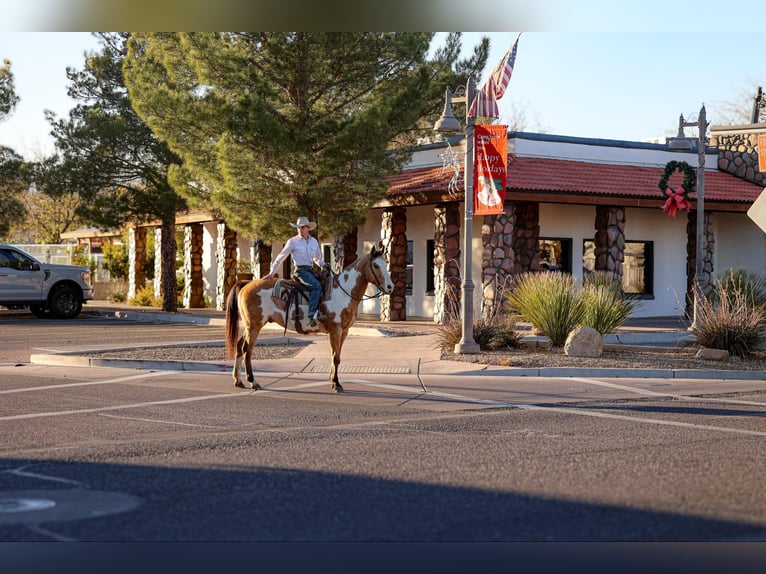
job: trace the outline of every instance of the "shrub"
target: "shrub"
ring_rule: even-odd
[[[757,349],[763,339],[763,333],[766,328],[766,306],[753,304],[753,293],[744,286],[740,287],[725,277],[721,277],[714,280],[713,290],[709,296],[701,294],[699,309],[695,330],[698,344],[704,347],[727,350],[730,354],[744,358]]]
[[[516,318],[510,315],[494,316],[490,319],[480,318],[473,323],[473,339],[479,346],[481,350],[500,350],[520,347],[520,334],[515,330],[516,324]],[[453,318],[438,326],[437,333],[438,348],[442,351],[452,353],[462,337],[462,320],[458,318]]]
[[[501,288],[497,306],[485,316],[481,316],[473,322],[473,339],[479,346],[481,350],[499,350],[511,348],[518,348],[520,344],[520,336],[516,329],[516,316],[501,311],[503,300]],[[459,301],[459,289],[455,284],[447,283],[446,288],[447,313],[448,319],[437,330],[438,347],[443,352],[452,353],[462,338],[462,322]]]
[[[549,338],[553,346],[562,347],[565,343],[569,333],[578,326],[583,324],[585,313],[585,304],[578,291],[576,283],[571,275],[556,271],[541,273],[523,273],[516,278],[511,289],[505,296],[512,310],[531,323],[534,329]]]
[[[712,301],[714,302],[719,300],[721,292],[726,292],[730,300],[735,298],[738,293],[754,306],[763,306],[766,302],[766,276],[744,268],[729,268],[714,281],[713,288],[709,295]]]
[[[104,256],[103,263],[103,268],[108,271],[111,279],[124,281],[128,279],[129,269],[129,258],[126,244],[113,244],[107,243],[103,245],[103,252]]]
[[[137,292],[134,298],[129,300],[129,305],[142,306],[161,306],[162,302],[154,297],[154,289],[152,285],[146,285]]]
[[[121,291],[113,291],[108,293],[106,297],[108,301],[117,302],[125,302],[127,298],[126,292]]]
[[[606,335],[612,333],[622,326],[640,304],[639,300],[626,297],[623,293],[621,284],[613,278],[611,274],[602,272],[596,272],[585,281],[581,295],[585,308],[582,325],[591,327],[596,330],[602,335]]]

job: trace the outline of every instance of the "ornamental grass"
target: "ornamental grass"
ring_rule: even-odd
[[[700,294],[700,306],[695,328],[697,343],[703,347],[727,350],[731,355],[746,358],[761,345],[766,327],[766,306],[754,304],[752,290],[738,286],[724,277],[720,277],[714,280],[713,290],[710,295]]]
[[[517,319],[515,315],[503,312],[502,305],[504,300],[502,287],[497,298],[498,304],[487,313],[473,321],[473,339],[482,351],[496,351],[520,347],[521,335],[516,331]],[[460,307],[459,290],[451,284],[447,284],[447,309],[451,311],[447,313],[448,319],[437,328],[437,346],[442,352],[453,353],[455,347],[462,338],[462,321]]]
[[[581,294],[585,309],[582,325],[590,327],[596,330],[603,336],[614,332],[620,327],[624,325],[627,320],[640,305],[640,301],[625,295],[622,291],[621,283],[613,278],[612,274],[604,272],[595,272],[585,282]]]
[[[563,347],[570,332],[575,328],[583,324],[586,311],[585,304],[574,279],[571,275],[558,271],[551,272],[519,274],[513,282],[512,288],[505,296],[510,308],[531,324],[536,331],[548,337],[554,347]]]

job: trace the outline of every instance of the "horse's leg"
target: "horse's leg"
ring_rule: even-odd
[[[240,377],[242,362],[245,352],[245,339],[244,335],[238,338],[236,345],[236,354],[234,364],[233,373],[234,385],[237,387],[244,388],[245,386]]]
[[[347,334],[347,330],[333,330],[329,332],[329,336],[332,353],[332,365],[329,377],[332,382],[332,390],[339,393],[345,391],[339,381],[338,372],[341,359],[340,357],[342,346]]]
[[[252,326],[245,331],[246,335],[245,337],[246,341],[245,366],[247,374],[247,379],[251,388],[256,390],[262,388],[259,384],[255,382],[252,367],[252,351],[258,336],[260,329],[261,328]]]

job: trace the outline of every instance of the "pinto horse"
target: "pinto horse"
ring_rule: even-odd
[[[391,294],[394,286],[387,269],[382,243],[372,247],[368,255],[358,258],[334,277],[330,296],[320,303],[320,313],[325,315],[325,319],[319,321],[314,329],[308,326],[307,305],[301,305],[293,310],[298,316],[300,330],[305,331],[328,333],[332,354],[332,365],[329,377],[335,392],[344,391],[338,379],[341,350],[349,329],[356,320],[359,302],[363,300],[368,285],[373,283],[382,293]],[[253,347],[261,329],[267,322],[274,322],[289,329],[296,317],[288,315],[288,309],[281,308],[274,296],[274,289],[278,279],[268,279],[238,282],[228,295],[226,309],[226,347],[228,359],[234,358],[233,378],[235,386],[245,388],[240,376],[243,356],[248,380],[252,389],[262,388],[254,379],[251,361]],[[244,333],[239,337],[239,317],[244,323]]]

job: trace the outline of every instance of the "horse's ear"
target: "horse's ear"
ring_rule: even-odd
[[[377,243],[377,245],[373,245],[370,255],[371,258],[382,257],[384,256],[385,250],[382,240]]]

